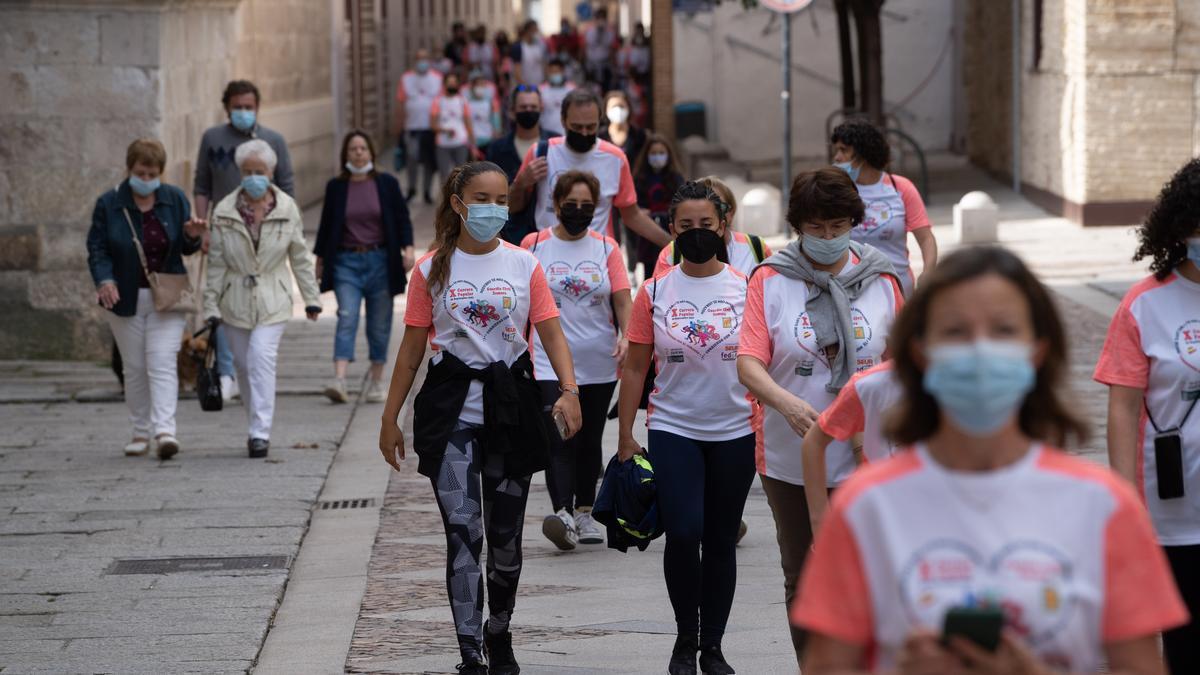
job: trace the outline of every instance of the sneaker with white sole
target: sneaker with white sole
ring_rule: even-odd
[[[344,378],[335,378],[326,385],[323,394],[334,403],[347,403],[349,399],[346,389]]]
[[[365,394],[365,401],[369,403],[381,403],[386,401],[386,392],[380,380],[373,379],[369,381]]]
[[[227,375],[223,375],[219,377],[222,397],[225,403],[229,403],[234,399],[239,397],[240,394],[237,381],[234,377]]]
[[[578,542],[578,536],[574,519],[566,509],[560,509],[557,513],[548,516],[544,519],[542,529],[544,535],[561,550],[567,551],[575,549]]]
[[[159,459],[164,460],[172,459],[180,450],[180,445],[177,439],[171,434],[162,434],[156,437],[156,452]]]
[[[583,544],[602,544],[604,539],[602,531],[592,516],[590,507],[586,507],[575,511],[574,520],[579,542]]]
[[[124,447],[123,451],[125,456],[140,456],[144,455],[149,451],[150,447],[148,439],[134,439]]]

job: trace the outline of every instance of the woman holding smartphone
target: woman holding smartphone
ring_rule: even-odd
[[[859,470],[835,492],[808,562],[791,620],[810,631],[804,666],[805,675],[859,672],[1036,674],[1097,672],[1104,662],[1113,673],[1163,673],[1157,633],[1185,622],[1187,616],[1145,512],[1131,487],[1109,470],[1050,446],[1086,432],[1059,395],[1061,382],[1068,369],[1065,333],[1049,293],[1014,254],[994,246],[958,250],[925,276],[892,328],[894,369],[904,392],[887,431],[905,450]],[[994,652],[981,644],[995,641]]]
[[[628,278],[617,242],[589,229],[600,194],[600,183],[593,174],[572,169],[558,176],[551,196],[559,223],[555,227],[527,235],[521,244],[539,260],[560,313],[560,322],[570,345],[580,394],[582,427],[575,437],[565,441],[552,435],[550,457],[546,478],[554,512],[543,520],[543,534],[561,550],[573,550],[577,544],[603,544],[603,533],[591,515],[602,465],[602,437],[619,370],[629,346],[625,333],[632,303]],[[559,383],[538,335],[531,340],[535,377],[541,389],[547,415],[559,395]]]
[[[552,408],[570,438],[580,427],[579,389],[576,384],[570,351],[541,267],[531,254],[497,238],[507,219],[507,178],[500,168],[486,161],[457,166],[448,176],[436,217],[436,239],[433,249],[418,262],[412,276],[405,318],[406,328],[397,357],[380,432],[380,449],[387,463],[398,471],[406,449],[397,419],[429,344],[433,354],[425,381],[414,402],[414,449],[419,458],[418,472],[430,478],[443,520],[447,543],[447,587],[462,659],[458,672],[475,675],[518,674],[509,626],[522,566],[521,535],[532,472],[545,468],[548,440],[524,330],[528,322],[536,329],[560,384],[560,396]],[[488,545],[487,573],[479,567],[484,538]],[[483,588],[486,575],[489,617],[483,622]]]
[[[1096,381],[1109,385],[1108,450],[1111,467],[1136,486],[1144,499],[1192,619],[1188,624],[1163,634],[1163,647],[1172,673],[1200,673],[1200,438],[1200,411],[1193,410],[1200,397],[1200,237],[1196,207],[1200,199],[1200,161],[1194,160],[1183,167],[1163,189],[1156,204],[1139,230],[1138,259],[1150,258],[1152,275],[1134,286],[1125,297],[1112,320],[1095,375]]]

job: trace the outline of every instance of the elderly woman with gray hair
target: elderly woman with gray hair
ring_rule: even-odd
[[[234,358],[249,423],[247,447],[251,458],[266,457],[274,411],[278,346],[293,309],[288,261],[304,301],[307,318],[315,321],[321,311],[318,288],[304,233],[301,211],[290,196],[270,182],[278,159],[270,145],[256,138],[237,147],[234,160],[242,175],[240,187],[220,201],[213,213],[204,311],[211,324],[223,323]]]

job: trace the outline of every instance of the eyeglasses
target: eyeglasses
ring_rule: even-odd
[[[514,94],[517,93],[524,93],[537,92],[539,91],[537,87],[532,85],[524,84],[519,84],[513,90]]]

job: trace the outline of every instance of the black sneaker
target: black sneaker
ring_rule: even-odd
[[[473,658],[466,662],[460,664],[456,666],[456,671],[462,675],[488,675],[488,667],[485,662],[477,658]]]
[[[490,664],[487,671],[491,675],[519,675],[520,667],[516,661],[512,646],[512,631],[505,631],[496,635],[489,631],[489,624],[485,621],[484,632],[484,652]]]
[[[247,443],[249,458],[263,458],[268,455],[269,445],[269,441],[265,439],[254,438],[250,438]]]
[[[726,661],[719,645],[701,646],[699,653],[699,664],[701,672],[707,675],[734,675],[735,671]]]
[[[697,660],[698,642],[696,636],[689,636],[679,635],[676,640],[668,667],[668,675],[697,675]]]

